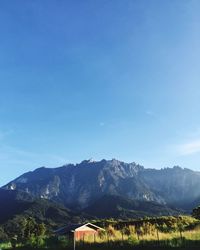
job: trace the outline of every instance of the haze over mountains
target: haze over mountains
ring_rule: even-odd
[[[167,168],[159,170],[153,169],[147,169],[135,163],[127,163],[113,159],[109,160],[94,161],[88,160],[83,161],[79,164],[70,164],[56,168],[39,168],[34,171],[23,174],[3,187],[4,190],[15,190],[15,192],[20,192],[25,193],[32,197],[42,200],[47,200],[59,203],[73,211],[79,211],[97,217],[109,217],[122,218],[135,217],[149,215],[159,215],[176,214],[184,210],[190,211],[200,201],[200,173],[187,169],[183,169],[179,167]]]

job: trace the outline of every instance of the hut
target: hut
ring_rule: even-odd
[[[105,231],[104,229],[91,223],[88,223],[84,224],[70,224],[66,226],[55,231],[56,234],[59,235],[65,235],[69,237],[73,237],[76,241],[83,240],[85,236],[93,236],[95,240],[95,238],[98,234],[101,231]]]

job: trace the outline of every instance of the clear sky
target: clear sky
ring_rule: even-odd
[[[89,158],[98,160],[115,158],[128,162],[134,161],[150,168],[171,167],[175,165],[200,170],[200,4],[200,0],[84,0],[23,0],[13,1],[1,0],[0,5],[0,171],[0,184],[2,185],[21,174],[41,166],[56,167],[70,162],[76,163]]]

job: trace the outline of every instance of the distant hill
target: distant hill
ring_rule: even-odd
[[[0,189],[0,199],[1,203],[0,210],[0,225],[12,219],[17,215],[20,216],[31,217],[35,218],[39,223],[43,222],[49,226],[60,225],[64,225],[71,222],[82,219],[74,213],[67,209],[61,205],[44,199],[35,199],[26,193],[20,191],[6,190]]]
[[[98,218],[117,218],[124,219],[137,218],[147,216],[156,216],[173,215],[177,215],[181,213],[181,211],[177,209],[173,209],[163,205],[153,202],[144,201],[138,200],[133,200],[119,196],[117,196],[105,195],[84,210],[85,213],[95,216]]]
[[[47,168],[43,167],[31,172],[26,173],[5,185],[3,188],[7,190],[13,190],[22,191],[34,197],[58,202],[73,210],[80,211],[90,206],[94,203],[107,195],[123,197],[134,201],[152,202],[143,204],[149,204],[152,214],[156,214],[157,208],[151,204],[159,204],[165,207],[175,207],[190,210],[195,202],[199,200],[200,194],[200,173],[195,171],[178,167],[168,168],[158,170],[154,169],[149,169],[135,163],[126,163],[114,159],[112,160],[106,160],[96,161],[86,160],[77,165],[70,164],[57,168]],[[145,212],[142,205],[135,211]],[[155,209],[155,213],[151,210]]]

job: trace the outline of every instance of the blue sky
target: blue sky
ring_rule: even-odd
[[[0,1],[0,166],[1,170],[0,183],[2,185],[21,174],[41,166],[56,167],[70,162],[74,163],[90,158],[98,160],[115,158],[128,162],[136,162],[152,168],[171,167],[175,165],[200,170],[200,23],[200,1],[190,0],[163,1],[157,0],[100,0],[66,0],[42,0],[28,0],[8,1]]]

